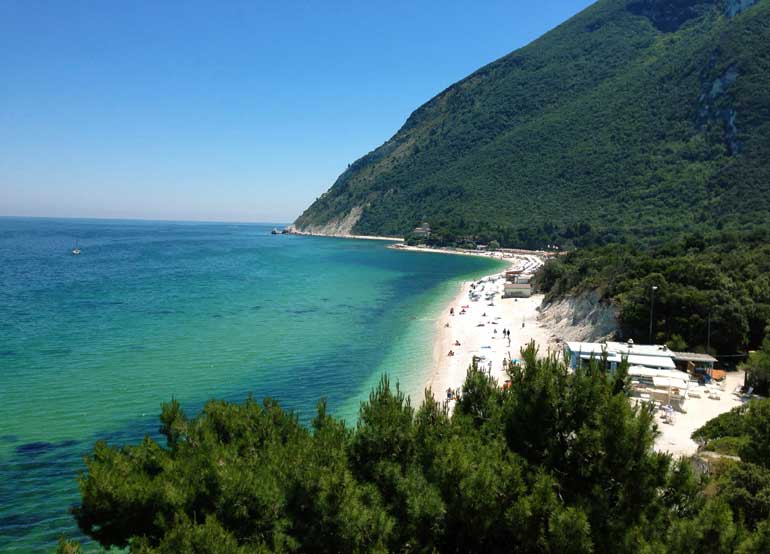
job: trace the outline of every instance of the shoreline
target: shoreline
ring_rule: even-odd
[[[387,248],[400,251],[447,254],[456,255],[491,257],[511,261],[512,266],[516,257],[522,257],[531,256],[543,260],[555,255],[554,252],[535,250],[500,248],[493,250],[479,250],[475,251],[464,249],[446,247],[410,246],[405,244],[396,244],[387,246]]]
[[[374,240],[390,242],[397,242],[401,243],[405,240],[401,237],[391,237],[368,235],[335,234],[314,233],[303,231],[292,230],[286,233],[290,235],[305,236],[329,238],[336,238],[360,240]]]

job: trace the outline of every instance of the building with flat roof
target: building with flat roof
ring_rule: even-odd
[[[654,369],[677,369],[694,374],[697,370],[712,371],[718,360],[712,356],[703,353],[683,352],[673,351],[665,345],[653,345],[635,344],[631,340],[627,342],[614,342],[610,341],[602,343],[567,342],[564,347],[570,361],[570,367],[576,368],[579,361],[584,362],[593,358],[600,359],[606,351],[609,369],[615,369],[625,356],[631,366],[639,366]]]
[[[638,366],[653,369],[675,369],[674,352],[664,345],[637,345],[630,340],[626,343],[609,341],[602,343],[572,342],[566,342],[564,348],[571,368],[576,368],[593,358],[600,360],[606,353],[607,370],[615,370],[625,358],[631,366]]]
[[[505,282],[504,287],[503,298],[527,298],[531,296],[531,285],[528,283],[517,283]]]
[[[531,284],[532,274],[524,274],[522,270],[509,270],[505,272],[505,280],[503,298],[526,298],[531,296],[532,290]]]

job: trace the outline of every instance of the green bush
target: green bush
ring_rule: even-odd
[[[748,438],[744,436],[725,436],[710,440],[704,445],[704,450],[716,452],[721,454],[738,456],[742,448],[745,447],[748,442]]]
[[[746,406],[739,406],[712,419],[692,433],[691,438],[696,441],[704,443],[725,437],[744,437],[746,434],[746,427],[745,416]]]

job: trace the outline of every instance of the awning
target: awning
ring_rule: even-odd
[[[652,377],[671,378],[681,380],[688,380],[689,378],[680,371],[676,370],[658,369],[650,368],[642,366],[631,366],[628,371],[629,376],[640,376],[654,378]]]
[[[627,356],[629,364],[634,365],[639,365],[654,368],[675,369],[676,367],[675,363],[670,357],[662,356],[647,356],[631,354]]]
[[[632,354],[627,356],[629,364],[635,366],[641,366],[653,369],[669,369],[673,370],[677,367],[671,358],[662,356],[645,356]],[[606,361],[611,362],[622,363],[623,356],[616,353],[609,353]],[[581,353],[580,358],[586,360],[593,358],[601,360],[603,356],[589,353]]]
[[[689,384],[685,380],[668,377],[658,377],[653,377],[653,382],[656,387],[665,388],[677,388],[687,390]]]
[[[673,352],[675,360],[680,361],[690,361],[696,363],[718,363],[718,360],[712,356],[708,354],[703,353],[681,352]]]

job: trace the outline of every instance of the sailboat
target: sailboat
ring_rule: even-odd
[[[81,253],[81,251],[78,245],[78,242],[76,238],[76,241],[75,246],[71,251],[71,253],[74,255],[80,255]]]

